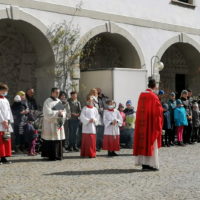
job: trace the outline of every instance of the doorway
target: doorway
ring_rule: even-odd
[[[186,79],[185,74],[176,74],[175,79],[175,89],[177,93],[178,98],[179,98],[182,90],[186,89]]]

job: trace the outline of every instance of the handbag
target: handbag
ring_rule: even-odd
[[[7,131],[5,131],[3,137],[2,135],[3,140],[7,141],[8,140],[11,138],[11,131],[10,133],[7,129]]]

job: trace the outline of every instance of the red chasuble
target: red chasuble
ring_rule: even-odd
[[[146,91],[141,93],[139,98],[136,116],[136,120],[134,138],[133,155],[138,156],[140,155],[145,156],[152,156],[154,151],[154,147],[153,146],[156,139],[158,143],[158,148],[162,147],[161,146],[161,139],[163,120],[163,109],[159,100],[156,94],[154,94],[152,90],[148,89]]]

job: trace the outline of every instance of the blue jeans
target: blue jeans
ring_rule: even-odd
[[[69,147],[76,147],[77,145],[77,136],[79,131],[79,127],[80,121],[77,119],[71,119],[68,121],[69,123],[68,122],[69,126]]]

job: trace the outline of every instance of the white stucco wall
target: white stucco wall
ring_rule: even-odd
[[[141,50],[144,57],[145,67],[148,71],[148,75],[150,75],[151,61],[152,56],[156,55],[161,47],[163,45],[170,39],[176,36],[180,35],[181,32],[174,30],[175,31],[165,29],[144,27],[122,23],[112,22],[114,24],[127,31],[137,42]],[[30,14],[41,21],[47,28],[53,23],[58,23],[64,20],[71,20],[71,16],[63,14],[56,13],[50,12],[45,12],[41,10],[32,9],[28,8],[19,8],[23,11]],[[78,25],[80,28],[80,38],[84,36],[88,32],[96,27],[104,26],[107,21],[100,19],[77,16],[73,20],[74,26]],[[188,11],[189,12],[193,12],[193,17],[198,9],[198,5],[195,10],[174,5],[171,4],[166,7],[173,10],[168,13],[168,18],[171,18],[172,12],[175,8],[181,10],[180,13],[185,9],[185,14],[181,16],[181,22],[185,22],[184,18]],[[110,13],[115,13],[115,5],[113,8],[112,12],[106,10],[107,6],[103,8],[100,6],[103,5],[95,0],[92,0],[90,7],[88,1],[84,1],[82,8],[92,9],[92,5],[94,6],[96,1],[97,6],[93,10],[99,9],[103,12],[104,11]],[[66,1],[60,2],[60,0],[58,4],[64,3],[62,5],[70,6],[74,6],[78,1],[75,4],[71,1]],[[200,36],[193,34],[187,34],[196,41],[200,44]],[[150,5],[144,1],[140,2],[141,5],[150,6],[151,11],[151,6],[155,5],[150,3]],[[137,12],[141,12],[141,20],[142,18],[143,8],[139,9],[139,7]],[[159,21],[163,21],[161,19],[166,12],[163,11],[163,15],[157,18]],[[124,15],[129,12],[124,9],[124,13],[117,13]],[[157,9],[160,4],[157,0],[152,1],[153,2],[157,2]],[[190,29],[192,26],[192,22],[187,25]],[[196,25],[200,24],[199,22],[195,22]],[[145,11],[151,15],[150,11]],[[180,17],[176,18],[176,13],[174,19],[178,19]],[[56,3],[56,0],[50,2]],[[150,16],[147,20],[151,20]],[[166,20],[162,22],[166,24]],[[180,23],[178,25],[186,25]],[[120,1],[116,0],[116,4],[118,2]],[[139,3],[136,1],[138,6]],[[161,2],[166,2],[165,0]],[[129,6],[131,7],[133,3]],[[198,17],[194,17],[195,19]],[[123,5],[122,10],[123,12]]]
[[[133,104],[133,105],[137,110],[137,104],[140,93],[146,89],[147,77],[147,75],[146,70],[128,69],[121,69],[117,68],[113,70],[113,97],[117,104],[122,103],[125,105],[127,100],[131,100]]]
[[[109,4],[107,0],[82,0],[82,7],[84,9],[92,10],[120,15],[139,18],[142,19],[146,19],[161,22],[172,24],[181,25],[196,28],[200,28],[199,17],[200,19],[200,0],[195,0],[196,9],[192,9],[185,7],[175,5],[171,4],[171,0],[132,0],[109,0]],[[38,0],[38,2],[44,2],[68,6],[76,6],[81,0]]]
[[[199,6],[200,4],[200,0],[195,1],[196,9],[187,8],[180,6],[172,4],[170,0],[161,1],[159,0],[139,0],[141,1],[133,0],[109,0],[109,4],[106,0],[82,0],[82,10],[92,11],[96,11],[104,13],[104,15],[100,16],[94,14],[92,18],[86,17],[81,17],[81,12],[79,18],[77,15],[72,22],[79,25],[81,32],[81,36],[93,28],[104,24],[108,21],[103,19],[105,15],[115,14],[121,17],[126,16],[130,18],[134,18],[133,22],[126,21],[128,23],[122,23],[112,22],[127,30],[136,39],[143,51],[145,57],[147,67],[149,65],[149,61],[153,54],[155,55],[161,45],[171,37],[180,34],[180,31],[176,31],[176,26],[172,32],[173,27],[167,27],[168,24],[173,25],[185,26],[187,28],[196,28],[198,32],[200,25],[200,10]],[[65,9],[61,10],[62,7],[55,7],[59,5],[63,5],[67,8],[70,6],[76,6],[81,0],[38,0],[33,2],[39,3],[34,6],[39,9],[28,8],[30,7],[28,3],[22,7],[19,6],[20,10],[30,14],[38,19],[48,27],[53,23],[58,23],[64,20],[70,20],[71,18]],[[137,19],[143,19],[147,20],[149,27],[152,23],[152,28],[148,27],[137,25]],[[154,22],[161,22],[160,27],[156,28]],[[11,0],[1,0],[0,3],[3,2],[16,2]],[[54,12],[48,6],[50,5],[55,5]],[[193,36],[200,41],[200,37],[193,34],[191,34],[193,38]],[[0,10],[6,7],[4,4],[0,5]],[[40,7],[40,3],[44,3]],[[32,0],[30,0],[30,5],[31,5]],[[134,23],[131,26],[130,23]],[[181,32],[184,32],[184,28]]]
[[[125,104],[127,100],[131,100],[133,103],[133,105],[136,109],[137,105],[137,101],[140,93],[146,89],[147,78],[147,74],[146,70],[142,70],[121,68],[116,68],[112,70],[105,70],[89,71],[83,72],[81,73],[80,86],[80,97],[82,102],[84,102],[84,99],[91,88],[101,88],[104,94],[110,98],[115,100],[117,104],[121,103]]]
[[[94,33],[100,26],[105,27],[102,32],[107,30],[105,24],[111,22],[112,26],[116,25],[115,29],[118,33],[127,32],[136,42],[141,51],[141,54],[144,60],[141,68],[148,69],[148,76],[150,75],[151,69],[151,58],[156,55],[162,56],[162,50],[167,46],[168,42],[178,42],[179,34],[180,36],[183,32],[185,36],[183,42],[188,42],[187,37],[191,39],[191,44],[196,43],[196,47],[200,51],[200,0],[195,0],[196,9],[171,4],[171,0],[122,0],[82,0],[82,8],[73,19],[74,26],[78,25],[80,28],[80,40],[85,37],[89,31],[94,30]],[[43,30],[47,28],[54,23],[58,23],[64,20],[71,20],[71,16],[74,12],[73,7],[80,3],[80,0],[31,0],[27,1],[21,0],[17,1],[13,0],[0,0],[0,11],[6,8],[11,9],[9,5],[17,6],[19,10],[30,15],[41,22],[40,27],[42,23],[45,27]]]

